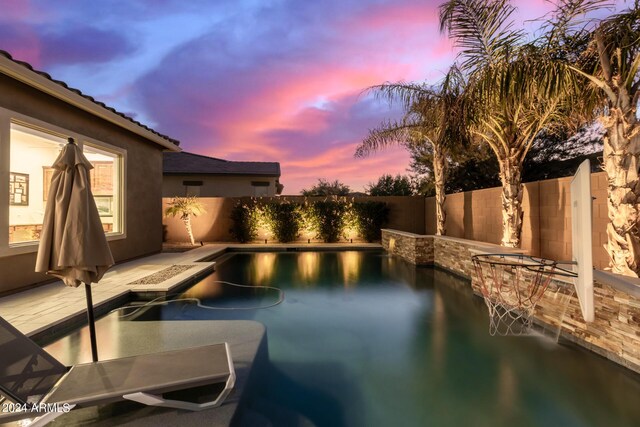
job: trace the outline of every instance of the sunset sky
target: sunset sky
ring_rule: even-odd
[[[403,149],[392,148],[366,159],[354,159],[354,149],[370,128],[399,113],[362,92],[369,86],[387,81],[438,81],[456,56],[450,41],[438,31],[437,1],[421,0],[219,0],[54,1],[48,0],[2,0],[0,19],[0,49],[8,51],[16,59],[23,60],[165,134],[180,140],[183,150],[230,160],[280,161],[285,194],[295,194],[322,178],[340,180],[357,192],[384,173],[405,173],[410,159]],[[544,0],[516,0],[524,26],[533,27],[526,20],[542,16],[550,7]]]

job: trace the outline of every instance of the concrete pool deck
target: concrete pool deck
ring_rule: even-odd
[[[116,265],[110,269],[99,283],[91,286],[96,315],[100,315],[102,307],[111,307],[119,301],[126,302],[131,292],[159,290],[170,291],[193,276],[213,269],[214,262],[196,262],[197,260],[214,255],[226,249],[224,245],[207,245],[183,253],[161,253]],[[79,318],[86,313],[86,303],[84,287],[72,288],[65,286],[60,280],[48,284],[0,298],[0,315],[27,336],[37,339],[49,330],[71,321],[77,324],[87,320]],[[129,285],[131,283],[158,272],[172,265],[190,265],[192,268],[161,283],[152,285]]]

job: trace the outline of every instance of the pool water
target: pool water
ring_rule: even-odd
[[[154,307],[131,317],[139,320],[248,319],[262,322],[267,328],[270,367],[262,373],[266,386],[253,397],[254,407],[269,417],[269,408],[278,408],[278,425],[305,424],[329,426],[640,426],[640,381],[638,376],[590,353],[572,346],[560,345],[547,338],[489,336],[487,312],[482,300],[472,294],[468,282],[438,269],[415,267],[380,251],[346,251],[338,252],[232,253],[216,265],[216,271],[182,294],[183,298],[199,298],[204,306],[228,308],[224,310],[204,309],[188,301]],[[277,287],[285,292],[284,302],[269,308],[251,309],[278,302],[279,293],[272,289],[235,288],[216,281]]]

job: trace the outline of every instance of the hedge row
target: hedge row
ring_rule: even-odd
[[[274,237],[278,241],[284,243],[293,241],[302,236],[322,240],[327,243],[336,242],[343,238],[347,239],[354,234],[370,242],[380,240],[381,236],[381,230],[387,222],[389,211],[386,203],[374,201],[352,202],[345,199],[329,199],[321,201],[297,203],[284,200],[264,202],[259,200],[241,201],[234,206],[231,215],[233,224],[230,232],[236,240],[243,243],[256,240],[260,234],[267,234]]]

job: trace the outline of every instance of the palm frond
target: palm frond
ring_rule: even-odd
[[[455,41],[455,45],[461,49],[460,55],[462,70],[475,70],[485,65],[493,65],[509,54],[511,47],[519,44],[524,39],[524,31],[514,29],[514,23],[511,17],[515,10],[508,0],[449,0],[440,6],[440,30],[449,34]]]
[[[589,17],[589,13],[602,9],[614,10],[615,2],[610,0],[546,0],[555,5],[555,9],[549,13],[542,26],[545,42],[548,47],[556,47],[566,42],[567,39],[573,37],[578,34],[591,32],[598,21]]]
[[[638,58],[640,55],[640,7],[637,1],[634,6],[602,21],[597,34],[602,44],[599,48],[600,56],[606,55],[609,59],[610,72],[619,76],[620,80],[628,90],[638,89],[640,78],[640,74],[638,71]]]
[[[435,95],[431,87],[425,84],[400,82],[386,82],[386,83],[369,87],[366,91],[374,94],[375,98],[386,101],[389,105],[393,105],[395,102],[399,102],[402,107],[406,110],[410,109],[412,105],[421,100]]]
[[[182,219],[191,215],[196,216],[206,212],[204,206],[199,202],[197,197],[191,196],[185,197],[176,197],[172,199],[165,211],[165,216],[173,216],[171,217],[180,216]]]
[[[390,120],[382,123],[376,128],[369,130],[368,134],[358,146],[353,157],[363,158],[368,156],[375,152],[393,145],[407,145],[414,144],[422,137],[427,138],[424,135],[424,123],[410,117],[405,119],[400,122]]]

